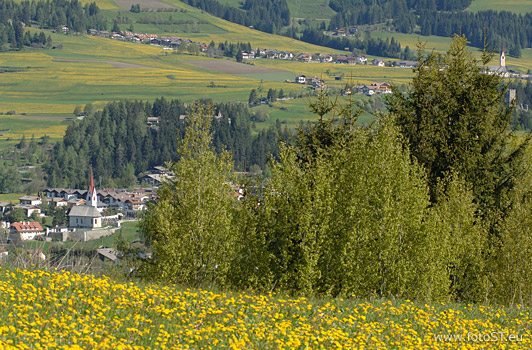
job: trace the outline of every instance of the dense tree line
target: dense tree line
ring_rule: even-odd
[[[20,21],[14,22],[0,23],[0,50],[5,51],[11,49],[21,49],[24,47],[32,47],[36,48],[51,47],[53,42],[50,36],[46,37],[44,32],[37,33],[36,31],[32,36],[29,31],[25,31]]]
[[[286,0],[247,0],[243,3],[242,10],[228,5],[222,4],[216,0],[183,0],[190,5],[201,9],[213,15],[235,23],[247,26],[251,26],[258,30],[270,33],[277,33],[284,27],[290,24],[290,12]]]
[[[0,23],[6,23],[9,21],[19,21],[30,27],[34,22],[41,28],[56,29],[61,26],[65,25],[71,30],[77,32],[82,32],[91,28],[105,30],[107,25],[98,7],[95,3],[88,3],[83,6],[79,1],[75,0],[69,1],[65,0],[49,1],[26,1],[18,3],[11,0],[0,0]]]
[[[384,40],[379,38],[358,39],[345,37],[341,38],[332,37],[323,33],[322,31],[312,28],[306,28],[299,39],[312,44],[328,47],[339,50],[343,50],[348,47],[350,51],[352,51],[363,54],[403,59],[410,59],[414,58],[413,53],[407,45],[403,50],[400,43],[393,38]]]
[[[309,107],[319,118],[318,123],[300,129],[292,143],[281,142],[278,158],[271,161],[271,177],[256,186],[247,186],[243,201],[237,201],[229,195],[232,177],[230,155],[215,152],[209,130],[210,112],[197,108],[177,152],[183,157],[172,166],[177,179],[160,187],[160,201],[151,205],[141,221],[141,230],[153,250],[153,258],[146,263],[144,272],[151,277],[169,282],[197,286],[217,285],[264,291],[281,290],[292,294],[400,298],[426,300],[458,300],[466,302],[530,303],[532,295],[532,240],[529,235],[532,207],[529,138],[516,138],[510,128],[510,109],[500,105],[502,77],[482,73],[477,67],[491,59],[485,54],[479,63],[467,50],[465,37],[456,37],[446,55],[420,55],[412,86],[405,94],[395,90],[389,103],[390,114],[365,127],[356,123],[360,111],[354,109],[354,100],[343,106],[322,93]]]
[[[396,0],[382,0],[370,3],[360,0],[331,0],[330,7],[338,13],[330,21],[329,30],[357,25],[383,23],[389,22],[397,31],[404,33],[413,33],[418,25],[421,35],[433,35],[450,37],[456,33],[461,33],[467,36],[473,46],[482,48],[485,43],[500,48],[502,44],[506,44],[509,54],[520,57],[520,49],[532,47],[532,14],[521,15],[506,11],[497,12],[492,10],[482,11],[475,13],[463,11],[470,4],[471,0],[443,1],[418,1]]]
[[[484,42],[499,49],[504,43],[508,53],[513,56],[520,57],[520,49],[532,47],[532,13],[528,13],[524,15],[517,14],[506,11],[499,12],[490,10],[491,11],[481,11],[477,13],[463,12],[456,12],[448,13],[444,12],[424,11],[420,12],[418,23],[421,29],[421,34],[426,35],[451,36],[456,33],[461,33],[467,36],[473,46],[483,48]]]
[[[111,103],[101,110],[86,116],[83,120],[68,127],[63,141],[57,144],[52,153],[50,165],[48,169],[48,186],[85,187],[89,166],[92,165],[95,173],[104,186],[126,186],[136,183],[136,175],[148,170],[152,167],[176,160],[175,151],[187,124],[187,118],[180,119],[179,115],[188,115],[189,109],[181,101],[161,98],[153,102],[127,101]],[[250,114],[247,105],[235,103],[220,103],[215,106],[214,114],[221,113],[223,117],[214,121],[211,126],[213,133],[213,142],[218,153],[227,148],[232,152],[236,169],[250,168],[255,165],[262,168],[266,165],[268,154],[277,155],[276,147],[278,135],[286,132],[279,127],[261,131],[255,138],[251,134]],[[160,118],[157,127],[147,127],[147,116]]]
[[[0,0],[0,46],[2,50],[11,49],[20,49],[25,46],[39,48],[52,46],[52,40],[50,36],[47,37],[43,32],[31,34],[25,30],[25,26],[30,26],[36,23],[40,28],[55,29],[61,30],[60,26],[66,25],[71,30],[78,32],[83,32],[90,28],[101,29],[106,29],[106,23],[101,15],[98,7],[94,3],[83,6],[77,0],[69,1],[64,0],[52,1],[43,1],[33,2],[25,1],[20,3],[9,0]]]

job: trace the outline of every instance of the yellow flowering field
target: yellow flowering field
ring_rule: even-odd
[[[511,309],[476,305],[417,304],[409,301],[361,301],[337,299],[322,299],[314,300],[248,293],[215,293],[205,290],[177,289],[171,286],[131,283],[119,283],[108,278],[60,272],[30,271],[0,267],[0,349],[269,349],[458,349],[522,349],[531,347],[529,309],[516,307]]]

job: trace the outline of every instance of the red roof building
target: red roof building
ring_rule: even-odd
[[[29,222],[22,221],[24,222],[16,222],[11,224],[10,229],[10,240],[29,240],[34,239],[36,235],[42,234],[45,232],[39,222]]]

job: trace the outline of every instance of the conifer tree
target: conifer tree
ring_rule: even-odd
[[[502,76],[486,74],[484,66],[490,61],[491,55],[484,51],[482,58],[479,62],[466,47],[467,39],[462,36],[455,36],[446,55],[432,53],[425,58],[421,46],[418,56],[418,67],[414,69],[414,76],[410,91],[404,95],[396,89],[387,102],[390,112],[395,116],[402,133],[408,139],[411,154],[427,169],[432,200],[436,201],[436,191],[438,180],[444,178],[450,171],[456,171],[467,182],[471,184],[475,202],[479,204],[483,215],[494,217],[506,211],[508,205],[505,199],[509,191],[514,187],[522,168],[519,164],[527,141],[516,144],[512,142],[513,135],[510,129],[511,107],[502,104],[502,98],[506,90]]]

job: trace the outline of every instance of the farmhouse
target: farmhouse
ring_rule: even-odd
[[[307,53],[302,53],[297,56],[297,60],[304,62],[308,62],[312,61],[312,55],[311,55]]]
[[[33,240],[36,236],[44,233],[42,226],[37,222],[29,222],[22,221],[24,222],[15,222],[11,224],[10,229],[9,240],[13,242],[19,242],[25,240]]]
[[[338,29],[335,34],[337,36],[346,36],[346,32],[345,29]]]
[[[372,83],[369,87],[369,89],[374,91],[375,93],[380,94],[388,94],[392,93],[391,85],[389,83],[383,82],[374,82],[376,83]]]
[[[300,76],[296,76],[295,81],[296,83],[301,84],[305,84],[306,82],[306,76],[304,75],[298,75]]]

